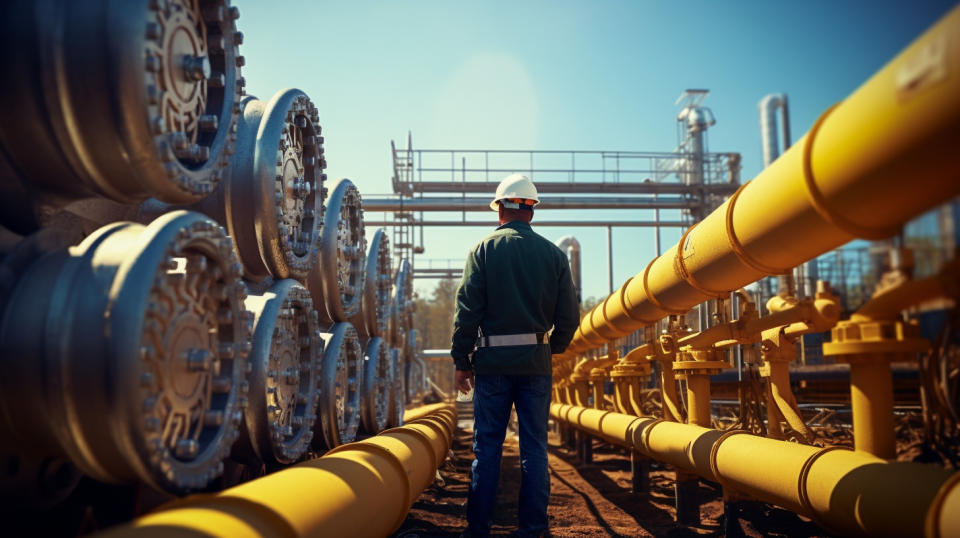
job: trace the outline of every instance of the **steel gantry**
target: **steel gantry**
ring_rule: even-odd
[[[429,227],[489,226],[489,221],[467,220],[467,213],[488,210],[488,196],[503,176],[517,172],[524,173],[533,179],[542,198],[538,210],[557,209],[654,210],[654,220],[626,219],[538,219],[537,226],[588,227],[606,227],[610,236],[613,227],[654,227],[658,236],[660,227],[685,227],[700,219],[739,187],[740,157],[738,153],[709,153],[705,131],[714,123],[712,113],[701,105],[707,90],[688,90],[681,98],[683,106],[677,118],[680,135],[677,149],[672,152],[512,150],[470,150],[414,149],[409,133],[405,149],[391,142],[391,152],[394,168],[392,179],[393,193],[387,196],[364,198],[365,210],[384,212],[389,218],[369,223],[375,226],[385,226],[392,230],[395,256],[413,261],[423,250],[423,229]],[[424,215],[437,212],[462,214],[460,220],[428,218]],[[673,220],[660,220],[660,211],[672,211]],[[414,274],[422,270],[414,263]],[[424,273],[423,278],[435,276]]]

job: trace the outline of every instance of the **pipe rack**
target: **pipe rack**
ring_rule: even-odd
[[[960,70],[960,32],[960,8],[955,8],[843,101],[825,111],[806,135],[696,226],[689,227],[676,245],[654,260],[585,316],[569,348],[572,353],[586,352],[674,313],[681,313],[706,300],[725,295],[763,277],[782,273],[855,238],[880,239],[894,235],[906,221],[960,193],[960,162],[955,155],[960,143],[960,77],[946,74]]]

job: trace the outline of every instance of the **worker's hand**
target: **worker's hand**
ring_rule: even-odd
[[[472,370],[465,371],[463,370],[457,370],[456,373],[455,378],[457,389],[464,394],[468,394],[474,385],[474,374]]]

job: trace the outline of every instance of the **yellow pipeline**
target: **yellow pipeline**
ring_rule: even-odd
[[[450,404],[446,403],[438,403],[426,405],[405,411],[403,417],[405,423],[412,422],[424,417],[435,413],[439,410],[448,408]]]
[[[835,108],[826,111],[805,136],[700,223],[688,230],[682,239],[584,317],[570,347],[575,352],[586,351],[673,313],[681,313],[706,300],[724,294],[765,276],[779,274],[857,237],[872,239],[890,237],[908,220],[960,193],[960,159],[955,158],[960,142],[960,38],[960,7],[955,8]]]
[[[729,489],[791,510],[814,519],[826,528],[841,535],[912,536],[928,536],[954,536],[960,527],[960,474],[954,474],[938,465],[887,461],[864,452],[829,447],[823,448],[760,437],[741,432],[725,432],[691,425],[553,403],[550,414],[554,419],[616,444],[632,448],[640,453],[717,482]]]
[[[455,429],[456,413],[452,404],[430,405],[431,412],[406,424],[362,441],[341,446],[318,459],[308,461],[216,494],[199,494],[175,501],[126,525],[107,531],[106,536],[222,536],[226,537],[283,536],[387,536],[399,527],[416,498],[434,479],[436,470],[445,458]]]

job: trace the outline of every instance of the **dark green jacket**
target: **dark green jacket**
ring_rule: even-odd
[[[551,375],[551,354],[562,353],[570,342],[579,322],[579,310],[567,258],[557,246],[533,231],[527,222],[513,221],[501,226],[474,247],[468,257],[458,292],[451,352],[458,370],[473,370],[477,375]],[[491,347],[480,348],[470,357],[478,338],[478,328],[484,336],[545,332],[551,329],[550,344]]]

